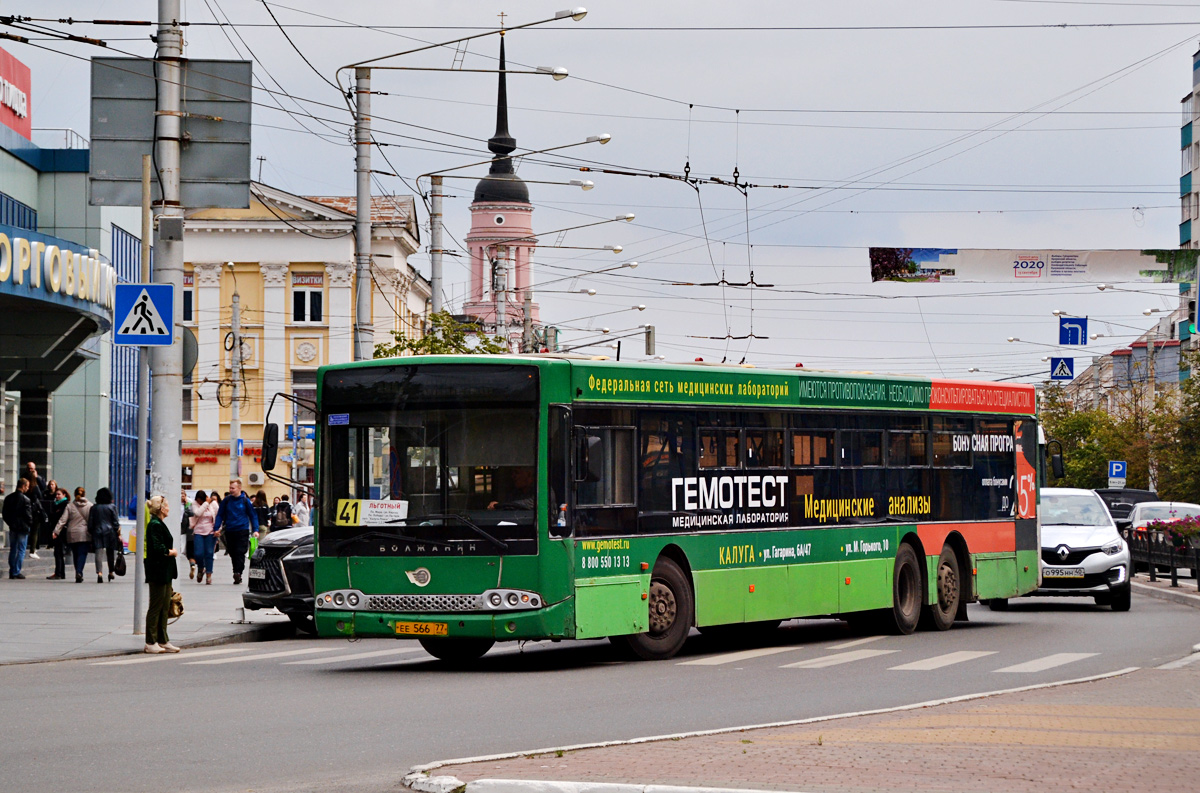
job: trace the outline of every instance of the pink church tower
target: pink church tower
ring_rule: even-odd
[[[495,334],[509,338],[522,327],[524,294],[533,288],[532,254],[537,242],[532,230],[532,212],[527,185],[515,172],[510,156],[517,144],[508,129],[504,39],[501,37],[496,132],[487,144],[494,157],[487,175],[477,184],[471,206],[472,224],[465,241],[470,257],[471,272],[468,298],[463,307],[463,313],[496,328]],[[535,302],[532,307],[532,318],[536,324],[540,313]]]

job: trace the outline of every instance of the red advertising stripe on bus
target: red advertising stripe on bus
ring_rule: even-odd
[[[969,553],[1011,553],[1016,551],[1015,522],[977,522],[975,523],[942,523],[918,524],[917,532],[927,555],[932,557],[940,553],[947,536],[953,532],[960,533],[966,542]]]
[[[991,413],[1035,414],[1035,389],[1029,385],[1011,385],[970,381],[957,381],[933,379],[929,408],[933,410],[954,410]]]

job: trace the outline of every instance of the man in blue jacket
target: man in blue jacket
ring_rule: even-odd
[[[226,549],[232,559],[234,585],[241,584],[246,554],[249,548],[251,530],[258,537],[259,527],[257,516],[252,501],[242,490],[242,480],[236,477],[230,480],[229,495],[221,501],[214,523],[214,535],[219,537],[224,534]]]

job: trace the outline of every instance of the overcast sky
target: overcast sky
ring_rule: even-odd
[[[658,328],[658,351],[672,360],[743,360],[757,365],[887,371],[951,377],[997,377],[1046,371],[1050,347],[1004,341],[1009,335],[1046,345],[1056,342],[1055,308],[1092,317],[1114,343],[1092,342],[1077,364],[1131,340],[1151,323],[1142,310],[1177,305],[1176,287],[1130,284],[1127,291],[1098,291],[1093,285],[1018,288],[998,285],[870,284],[867,246],[1031,249],[1166,248],[1177,247],[1180,101],[1190,90],[1191,56],[1200,40],[1200,7],[1188,4],[1030,0],[782,2],[630,1],[589,3],[587,18],[507,35],[510,67],[565,66],[572,79],[509,76],[510,129],[521,147],[544,149],[608,131],[613,141],[566,151],[556,167],[524,161],[519,173],[528,180],[593,179],[595,190],[532,183],[535,229],[543,232],[632,211],[637,220],[568,233],[563,246],[623,245],[622,254],[543,248],[536,254],[541,282],[636,259],[638,269],[557,282],[546,290],[595,288],[597,296],[542,293],[542,319],[569,327],[627,329],[649,322]],[[276,93],[255,90],[254,157],[263,156],[262,181],[301,194],[353,194],[353,151],[346,138],[350,116],[333,85],[339,65],[493,28],[505,10],[510,24],[550,17],[560,4],[540,2],[271,2],[271,8],[314,71],[287,41],[260,1],[184,0],[184,17],[193,22],[233,21],[235,29],[196,25],[186,31],[189,58],[253,58],[255,78]],[[483,159],[494,125],[495,75],[378,70],[374,75],[376,132],[391,165],[378,158],[373,167],[407,177]],[[6,41],[4,47],[32,67],[34,127],[70,127],[88,135],[88,57],[105,53],[92,46],[41,40],[55,52]],[[20,0],[3,4],[5,13],[48,17],[152,19],[155,2]],[[583,162],[628,169],[731,177],[790,189],[691,188],[677,181],[573,172]],[[105,39],[113,49],[151,56],[146,28],[76,25],[71,32]],[[448,180],[447,229],[458,240],[468,232],[472,181]],[[492,36],[469,44],[465,68],[494,68],[498,40]],[[464,257],[446,262],[447,299],[460,303],[468,274]],[[448,49],[398,59],[403,66],[450,67],[455,51]],[[764,290],[682,286],[679,282],[747,281],[751,267]],[[411,194],[405,182],[382,175],[381,190]],[[641,358],[641,338],[626,341],[622,357]],[[409,260],[428,276],[425,251]],[[748,335],[761,339],[727,340],[695,337]],[[565,331],[563,341],[591,335]]]

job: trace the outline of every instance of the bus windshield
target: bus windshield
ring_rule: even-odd
[[[499,554],[536,553],[537,459],[537,404],[478,404],[418,398],[430,395],[411,379],[400,386],[401,394],[388,393],[389,406],[370,401],[347,405],[335,387],[323,424],[324,493],[319,547],[321,555]]]

